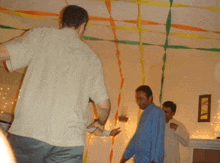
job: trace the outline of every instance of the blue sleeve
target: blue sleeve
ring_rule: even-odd
[[[151,157],[151,159],[157,163],[163,163],[164,159],[164,145],[165,127],[165,117],[164,113],[158,113],[160,114],[155,114],[154,118],[153,116],[153,120],[152,133],[152,142],[156,143],[154,144],[156,145],[152,146]]]
[[[136,137],[135,139],[136,135],[135,133],[132,139],[131,139],[127,147],[123,156],[124,158],[128,159],[132,157],[135,153],[135,144],[136,142],[135,141]]]
[[[157,163],[163,163],[164,151],[164,143],[165,121],[165,117],[164,113],[159,110],[155,110],[151,112],[142,124],[142,126],[139,139],[139,153],[140,153],[139,157],[140,161],[145,162],[149,162],[154,161]]]

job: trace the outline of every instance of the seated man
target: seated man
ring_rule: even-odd
[[[184,125],[180,122],[172,118],[175,114],[176,110],[176,104],[171,101],[167,101],[163,103],[162,109],[165,113],[166,118],[165,137],[164,142],[165,140],[165,147],[164,145],[165,150],[165,154],[164,163],[179,163],[180,161],[179,147],[179,143],[180,143],[184,146],[188,146],[189,144],[189,138],[190,136]]]

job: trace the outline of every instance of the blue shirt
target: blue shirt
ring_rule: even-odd
[[[165,115],[163,111],[158,107],[154,104],[152,104],[146,108],[145,109],[140,118],[138,126],[136,131],[133,137],[127,147],[123,157],[127,159],[128,159],[134,155],[134,159],[135,163],[149,163],[153,161],[157,163],[163,163],[164,159],[164,145],[165,123]]]

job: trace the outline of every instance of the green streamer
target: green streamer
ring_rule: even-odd
[[[168,36],[170,32],[171,24],[171,10],[170,8],[169,12],[166,23],[166,36]]]
[[[166,39],[164,47],[165,52],[163,58],[162,74],[161,77],[161,85],[159,99],[160,104],[161,106],[162,98],[163,90],[164,78],[165,66],[167,57],[166,53],[168,45],[168,37],[170,32],[171,24],[172,13],[171,12],[172,2],[174,1],[170,0],[170,8],[166,23]]]
[[[18,29],[13,27],[3,25],[0,25],[0,28],[9,29]]]
[[[24,30],[25,31],[30,30],[28,29],[20,29],[13,27],[4,25],[0,25],[0,28],[9,29]]]
[[[174,0],[170,0],[170,7],[172,7],[173,1]]]
[[[185,46],[177,45],[168,45],[168,39],[166,39],[166,41],[164,45],[159,45],[147,43],[143,43],[143,45],[148,46],[159,46],[164,48],[165,49],[191,49],[200,50],[216,52],[220,52],[220,49],[218,48],[193,48]],[[134,41],[120,40],[110,40],[98,38],[86,36],[84,36],[85,41],[86,40],[95,41],[103,41],[116,42],[122,44],[135,45],[139,45],[139,42]],[[14,29],[26,31],[30,29],[20,29],[8,26],[2,25],[0,25],[0,28],[8,29],[12,29],[12,30]]]
[[[89,40],[93,40],[100,41],[98,40],[103,41],[103,39],[97,38],[92,37],[84,36],[84,39]]]

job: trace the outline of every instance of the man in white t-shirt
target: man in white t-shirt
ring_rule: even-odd
[[[165,134],[165,138],[164,140],[165,144],[164,149],[165,147],[165,152],[164,163],[179,163],[180,161],[179,144],[181,144],[184,146],[188,146],[189,144],[189,138],[190,136],[184,125],[180,122],[174,119],[173,116],[175,115],[176,111],[176,104],[171,101],[165,101],[162,106],[162,110],[165,112],[166,120]]]
[[[53,28],[35,28],[27,32],[23,35],[8,42],[0,44],[0,60],[6,60],[7,70],[12,71],[28,66],[22,85],[15,111],[14,119],[11,127],[9,131],[11,133],[10,140],[16,156],[18,163],[22,163],[26,162],[37,163],[46,162],[81,163],[82,159],[85,135],[86,135],[87,119],[89,112],[87,108],[88,102],[90,97],[100,108],[99,120],[95,123],[98,127],[92,132],[96,135],[101,135],[110,112],[110,103],[104,82],[101,62],[94,52],[81,40],[88,21],[88,14],[86,10],[78,6],[73,5],[69,5],[62,11],[61,29]]]

